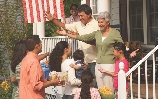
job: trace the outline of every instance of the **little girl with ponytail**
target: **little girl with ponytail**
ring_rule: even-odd
[[[82,72],[81,76],[81,80],[82,84],[81,82],[81,88],[79,88],[77,89],[75,94],[74,99],[101,99],[100,95],[98,91],[98,89],[91,87],[93,82],[94,78],[93,74],[88,70],[86,70]]]

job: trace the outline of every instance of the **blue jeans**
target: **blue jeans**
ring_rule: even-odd
[[[74,99],[74,94],[72,95],[63,95],[62,99]]]
[[[88,68],[86,69],[90,70],[94,77],[94,78],[93,82],[92,87],[97,88],[98,88],[97,85],[95,73],[95,70],[96,62],[92,62],[94,63],[88,63]]]

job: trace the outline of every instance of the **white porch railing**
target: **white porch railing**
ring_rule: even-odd
[[[124,72],[121,63],[119,67],[120,67],[120,70],[118,78],[118,83],[119,81],[118,88],[120,89],[121,87],[121,91],[119,90],[117,91],[119,91],[118,94],[118,99],[126,99],[123,97],[126,97],[126,84],[122,82],[126,82],[126,78],[129,74],[130,76],[130,84],[131,98],[129,99],[134,99],[133,95],[132,86],[132,72],[138,68],[138,95],[137,99],[141,99],[140,90],[140,66],[144,61],[145,63],[145,76],[146,92],[146,99],[149,99],[149,95],[148,97],[149,92],[148,89],[149,91],[148,86],[148,77],[147,73],[148,75],[147,70],[147,59],[150,58],[148,57],[152,55],[153,57],[152,56],[153,60],[153,67],[152,65],[153,69],[153,89],[152,93],[153,91],[153,97],[151,98],[156,99],[155,84],[155,54],[154,54],[157,49],[158,49],[158,45],[152,50],[143,58],[126,73],[126,76]],[[123,78],[124,80],[124,81],[122,80]],[[122,89],[123,88],[125,89]]]
[[[56,36],[54,37],[44,37],[40,38],[42,42],[42,53],[41,51],[42,54],[47,52],[51,52],[54,48],[57,43],[61,41],[67,41],[70,45],[72,50],[72,54],[78,47],[78,41],[75,40],[67,37],[68,36]],[[48,56],[45,60],[44,58],[44,61],[49,59],[48,58]]]

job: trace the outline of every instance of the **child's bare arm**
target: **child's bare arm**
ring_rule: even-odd
[[[70,67],[73,68],[77,70],[81,68],[82,67],[74,64],[70,64]]]
[[[98,69],[101,73],[105,73],[111,76],[117,76],[113,74],[115,73],[113,72],[111,72],[104,69]]]
[[[45,58],[51,54],[48,52],[47,53],[38,55],[38,59],[41,60]]]

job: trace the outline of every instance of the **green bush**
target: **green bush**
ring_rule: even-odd
[[[0,99],[12,99],[12,96],[13,86],[10,82],[8,83],[10,87],[8,88],[10,89],[4,90],[1,86],[0,89]],[[2,82],[1,80],[0,84]]]

